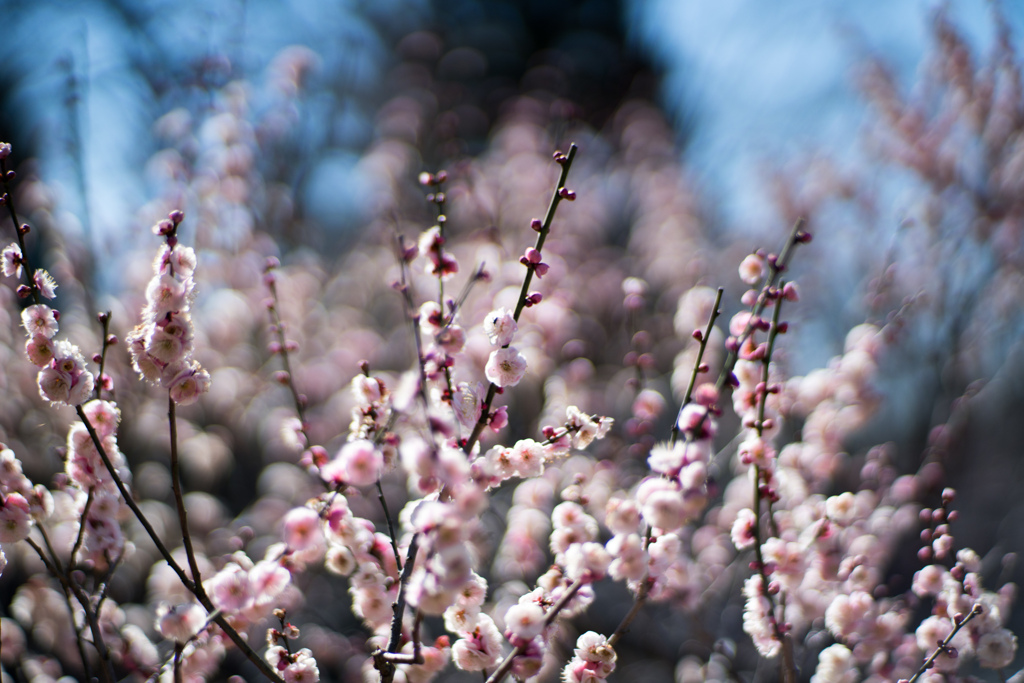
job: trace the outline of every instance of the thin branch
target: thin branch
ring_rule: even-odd
[[[181,484],[176,420],[176,403],[168,394],[168,411],[170,442],[170,463],[172,486],[183,542],[197,597],[201,594],[205,595],[199,568],[187,522],[187,512],[184,503]]]
[[[958,622],[954,618],[954,627],[944,640],[939,643],[936,648],[907,683],[916,683],[920,677],[932,667],[936,659],[943,653],[948,651],[950,642],[962,628],[976,616],[980,615],[983,611],[981,604],[975,604],[969,614]]]

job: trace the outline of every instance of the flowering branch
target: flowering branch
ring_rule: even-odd
[[[545,629],[552,624],[560,612],[572,599],[584,584],[584,578],[581,577],[572,583],[564,594],[544,615],[543,625]],[[528,643],[518,645],[509,653],[494,672],[486,679],[485,683],[500,683],[511,669],[516,657],[522,655],[528,647]]]
[[[693,335],[699,344],[697,356],[677,417],[672,426],[670,441],[672,445],[676,443],[680,429],[679,424],[683,409],[690,403],[698,375],[709,369],[702,361],[714,324],[721,312],[720,306],[724,291],[720,286],[717,290],[715,299],[709,319],[704,331],[695,330]]]
[[[946,637],[942,640],[913,676],[909,679],[900,679],[899,683],[916,683],[922,675],[928,671],[933,665],[936,659],[944,653],[949,652],[950,648],[950,644],[959,631],[965,626],[975,617],[981,614],[984,610],[980,604],[975,604],[971,610],[965,617],[961,615],[959,619],[954,616],[954,627]]]
[[[0,181],[3,185],[4,192],[0,199],[0,203],[6,206],[17,235],[19,252],[10,256],[14,266],[18,269],[24,268],[27,284],[18,287],[18,295],[22,297],[31,296],[34,304],[40,304],[40,296],[39,289],[36,283],[36,269],[28,260],[24,237],[30,230],[29,224],[20,224],[15,207],[11,186],[16,177],[16,171],[8,169],[6,160],[12,150],[10,143],[0,142]]]
[[[551,227],[558,204],[563,200],[571,201],[575,200],[575,192],[567,189],[565,184],[578,147],[573,143],[566,154],[557,151],[553,157],[562,168],[543,221],[535,219],[530,225],[538,234],[532,253],[536,253],[538,258]],[[463,447],[465,453],[471,453],[483,430],[487,426],[491,407],[498,390],[498,386],[491,382],[488,388],[486,396],[482,404],[480,417]],[[513,315],[514,322],[518,323],[523,308],[540,302],[540,293],[530,294],[529,290],[532,279],[539,263],[530,261]],[[501,348],[508,348],[507,343]]]

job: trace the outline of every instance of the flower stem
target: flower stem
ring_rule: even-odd
[[[194,591],[198,597],[201,594],[205,595],[205,590],[202,585],[202,581],[189,530],[187,519],[187,513],[183,498],[180,476],[180,469],[177,442],[176,405],[173,399],[168,396],[168,413],[170,437],[170,464],[173,492],[185,550],[194,585]]]

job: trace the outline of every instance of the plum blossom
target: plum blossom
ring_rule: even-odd
[[[162,602],[157,609],[156,628],[161,635],[169,640],[182,644],[187,642],[198,633],[205,623],[206,617],[206,612],[200,605],[192,603],[177,605],[170,605]]]
[[[0,543],[12,543],[23,540],[28,537],[32,522],[29,505],[25,497],[18,493],[9,493],[4,499],[0,508]]]
[[[744,258],[739,267],[739,272],[741,280],[748,285],[754,285],[760,282],[764,278],[767,273],[767,264],[763,256],[756,254],[751,254]]]
[[[23,309],[21,315],[23,326],[30,337],[41,336],[47,339],[51,339],[58,332],[58,324],[54,309],[44,304],[36,304]]]
[[[467,671],[478,671],[486,669],[492,669],[502,660],[502,647],[504,640],[491,617],[486,614],[480,614],[472,630],[462,633],[460,638],[452,645],[452,659],[458,668]]]
[[[57,285],[54,279],[46,270],[37,268],[33,275],[33,280],[36,288],[41,296],[48,299],[53,299],[55,296],[55,291]]]
[[[20,278],[22,274],[24,261],[22,253],[18,244],[12,243],[3,249],[0,253],[0,266],[5,277],[13,277]]]
[[[321,475],[324,480],[336,485],[343,482],[355,486],[368,486],[374,484],[382,474],[384,463],[383,456],[379,449],[370,441],[363,439],[347,442],[333,459],[321,469]]]
[[[530,641],[544,630],[544,611],[537,603],[528,602],[514,605],[509,608],[504,617],[506,628],[513,637],[522,641]]]
[[[92,392],[94,384],[93,376],[85,367],[85,362],[77,346],[65,341],[59,341],[54,344],[54,357],[50,364],[40,370],[38,377],[39,391],[43,398],[53,403],[63,403],[69,405],[78,405],[84,403]]]
[[[744,508],[739,511],[732,527],[731,536],[733,543],[738,550],[743,550],[753,546],[757,538],[757,518],[753,511],[749,508]]]
[[[484,319],[483,327],[491,344],[495,346],[504,347],[511,343],[518,328],[512,312],[503,307],[490,312]]]
[[[527,362],[524,356],[513,347],[495,349],[491,353],[485,368],[485,375],[492,384],[502,388],[518,384],[525,374],[527,367]]]

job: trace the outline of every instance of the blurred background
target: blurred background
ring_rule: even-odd
[[[650,286],[650,332],[667,338],[653,348],[665,395],[673,391],[673,315],[680,295],[693,284],[726,285],[733,302],[741,294],[734,267],[751,249],[778,245],[797,215],[809,217],[816,240],[795,270],[805,290],[787,363],[790,374],[805,374],[841,352],[847,331],[861,322],[890,323],[894,335],[876,386],[887,407],[847,443],[851,454],[890,440],[904,472],[941,459],[946,478],[963,490],[963,539],[987,557],[992,576],[1022,574],[1003,554],[1024,549],[1020,459],[1024,323],[1018,298],[1024,293],[1024,151],[1024,105],[1016,66],[1024,31],[1024,5],[1014,2],[897,0],[724,0],[712,3],[671,0],[292,0],[0,1],[0,139],[12,142],[22,176],[44,180],[46,199],[32,198],[74,248],[74,272],[102,303],[145,280],[131,256],[152,250],[151,224],[169,202],[184,198],[197,245],[280,256],[310,270],[296,292],[344,300],[346,321],[378,315],[372,295],[322,284],[363,245],[379,246],[382,214],[430,220],[402,204],[419,171],[449,168],[472,180],[474,158],[496,170],[527,137],[511,135],[515,121],[540,121],[549,141],[581,143],[581,199],[587,195],[596,234],[580,233],[575,248],[617,275],[643,277]],[[381,331],[318,344],[311,328],[308,383],[316,384],[317,351],[354,373],[358,349],[375,349],[381,366],[403,370],[409,348]],[[604,302],[561,302],[581,317],[582,339],[623,325],[618,281],[597,290]],[[496,173],[491,205],[476,191],[463,233],[486,237],[503,224],[501,195],[518,179]],[[255,433],[222,438],[240,463],[248,448],[270,463],[281,445],[252,422],[267,398],[226,429]],[[245,485],[231,492],[225,468],[204,485],[240,514],[261,469],[240,473]],[[586,356],[603,382],[615,376],[628,344]],[[651,681],[672,668],[674,643],[651,644]],[[258,303],[260,289],[224,268],[226,283]],[[5,406],[8,435],[31,431],[17,409]],[[241,305],[241,295],[205,301],[214,317]],[[587,354],[561,340],[551,355],[555,365]],[[325,412],[337,413],[339,383],[318,393]],[[312,323],[341,325],[334,315],[311,306]],[[218,205],[202,202],[204,184],[217,181]],[[261,361],[233,356],[224,367],[259,367]],[[244,381],[216,376],[245,395]],[[259,349],[258,330],[241,342]],[[241,138],[251,157],[229,147]],[[257,176],[236,187],[224,179]]]
[[[145,163],[159,147],[153,123],[173,108],[193,106],[214,89],[236,79],[267,80],[267,68],[287,46],[305,46],[314,54],[302,95],[289,181],[315,230],[331,233],[353,229],[368,212],[353,167],[374,138],[377,109],[395,94],[424,87],[423,76],[409,65],[426,66],[439,88],[437,106],[447,114],[424,140],[426,166],[482,151],[503,107],[515,96],[542,89],[564,99],[571,113],[601,128],[628,96],[646,97],[663,108],[674,128],[678,153],[709,197],[708,206],[731,228],[764,227],[774,219],[766,213],[762,171],[767,162],[783,165],[816,149],[846,159],[855,156],[867,104],[855,85],[855,69],[870,57],[882,57],[902,81],[910,83],[929,47],[931,13],[941,4],[930,0],[840,2],[728,0],[711,4],[668,0],[577,0],[553,3],[524,0],[430,2],[426,0],[135,2],[103,0],[21,2],[6,0],[2,6],[7,37],[0,46],[0,129],[26,159],[32,157],[98,250],[111,251],[133,228],[134,210],[152,195],[144,173]],[[948,4],[948,14],[976,50],[990,49],[995,35],[988,1],[960,0]],[[1024,25],[1024,9],[1012,2],[1001,9],[1012,28]]]

